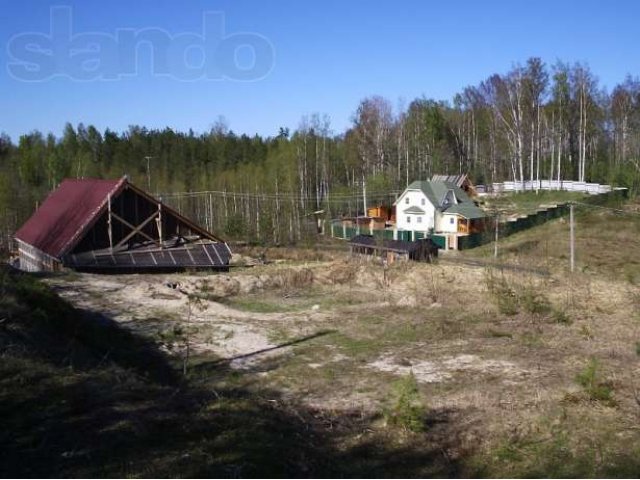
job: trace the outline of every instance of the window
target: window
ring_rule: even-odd
[[[410,202],[410,201],[409,197],[406,197],[405,202],[407,204],[411,203]]]
[[[452,224],[452,226],[455,222],[455,221],[454,217],[451,217],[450,220],[450,224]]]
[[[421,204],[423,207],[426,203],[426,202],[425,198],[422,198],[421,200]]]
[[[417,218],[417,223],[422,223],[422,218],[423,217],[419,216]]]
[[[407,223],[411,223],[411,217],[409,216],[407,216]]]

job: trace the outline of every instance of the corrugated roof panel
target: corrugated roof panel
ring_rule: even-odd
[[[231,257],[228,247],[222,243],[207,243],[203,244],[191,244],[179,247],[164,249],[119,251],[112,254],[103,251],[98,253],[90,252],[67,256],[64,265],[76,268],[118,268],[123,269],[152,268],[217,267],[223,267],[228,265]]]
[[[42,204],[23,226],[16,232],[15,237],[58,259],[81,233],[86,225],[91,222],[105,204],[109,194],[114,194],[125,181],[125,179],[113,180],[91,179],[66,179],[46,199]]]

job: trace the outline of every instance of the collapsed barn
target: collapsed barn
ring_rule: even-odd
[[[127,271],[131,272],[204,268],[227,269],[232,253],[223,239],[207,231],[131,183],[124,177],[118,180],[84,179],[66,179],[47,198],[15,235],[18,248],[19,268],[26,271],[56,271],[66,267],[82,271]]]

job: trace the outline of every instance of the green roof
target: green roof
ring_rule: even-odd
[[[451,206],[443,211],[443,213],[452,214],[457,214],[462,216],[468,219],[474,219],[483,218],[487,216],[481,209],[471,202],[472,203],[461,203]]]
[[[433,190],[431,184],[433,182],[423,181],[413,181],[407,188],[410,190],[419,190],[423,192],[434,206],[438,207],[440,203],[438,200],[438,195]]]
[[[421,190],[429,200],[439,211],[448,213],[457,214],[469,219],[483,218],[487,215],[479,208],[475,204],[461,188],[451,182],[438,180],[436,181],[414,181],[408,187],[409,190]],[[459,203],[443,207],[443,201],[446,195],[449,190],[452,190],[458,202]],[[406,210],[405,213],[413,213]]]

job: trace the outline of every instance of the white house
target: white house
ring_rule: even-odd
[[[415,181],[400,195],[394,204],[396,208],[396,228],[400,230],[418,232],[426,234],[433,233],[461,234],[465,235],[480,229],[479,224],[486,216],[460,187],[450,182],[437,180],[435,181]]]

